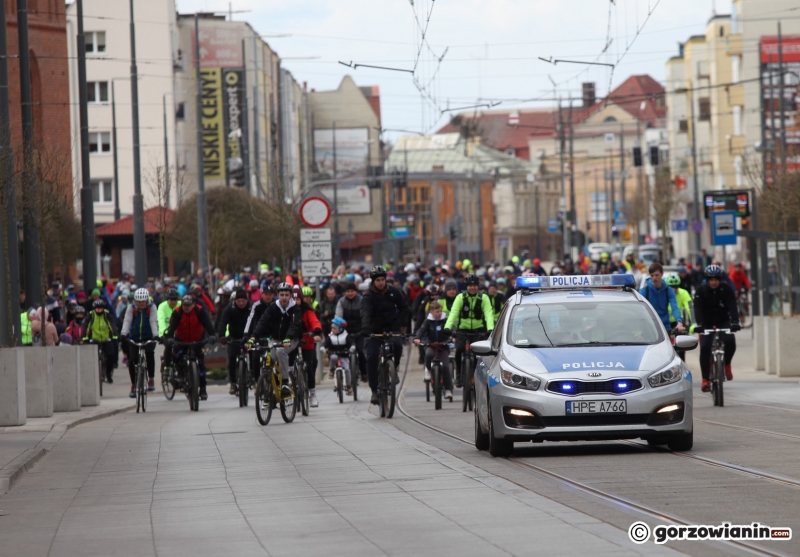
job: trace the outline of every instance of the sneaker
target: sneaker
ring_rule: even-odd
[[[148,387],[147,390],[150,391],[155,391],[155,388],[154,379],[149,379],[148,383]]]
[[[727,381],[732,381],[733,379],[732,370],[731,365],[726,365],[725,368],[725,376]]]
[[[372,393],[371,397],[370,402],[372,405],[379,405],[379,398],[377,393]]]
[[[450,402],[454,401],[453,400],[453,395],[451,391],[449,390],[445,390],[444,397],[446,399]]]
[[[231,395],[236,395],[238,391],[237,388],[236,384],[232,383],[231,383],[229,391],[230,396]]]
[[[129,398],[136,398],[136,390],[134,385],[131,385],[131,389],[129,394]]]
[[[430,371],[427,367],[425,368],[424,369],[424,381],[426,381],[426,382],[431,380],[431,375]]]
[[[329,370],[328,377],[329,379],[333,379],[334,377],[334,370],[330,369],[332,370]]]
[[[701,391],[704,392],[710,392],[711,388],[710,381],[705,379],[702,380]]]
[[[315,408],[319,406],[318,400],[316,396],[317,395],[310,395],[310,406],[311,408]]]
[[[462,383],[461,379],[460,374],[456,374],[455,383],[455,388],[462,388]]]
[[[205,401],[208,399],[208,395],[206,389],[204,388],[202,388],[199,393],[199,399],[203,401]]]
[[[350,384],[346,384],[348,385],[345,385],[345,392],[348,396],[352,396],[353,392],[352,387]]]
[[[281,393],[282,398],[287,398],[292,396],[292,393],[287,380],[284,379],[282,382]]]
[[[111,374],[107,374],[106,377],[106,382],[110,384],[114,383],[113,382],[113,378]]]

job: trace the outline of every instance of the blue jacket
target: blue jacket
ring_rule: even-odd
[[[649,277],[643,286],[640,290],[640,294],[651,303],[667,330],[671,329],[668,307],[672,307],[672,315],[677,316],[682,315],[678,306],[674,291],[663,281],[662,286],[659,290],[653,285],[652,281]]]

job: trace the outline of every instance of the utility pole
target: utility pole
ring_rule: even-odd
[[[571,253],[574,246],[577,227],[577,219],[575,193],[575,177],[574,154],[574,133],[573,120],[572,101],[570,98],[569,113],[569,154],[570,176],[570,203],[569,220],[570,224],[569,237],[569,248]]]
[[[134,255],[136,279],[140,285],[146,284],[148,275],[146,265],[146,235],[145,237],[143,198],[141,188],[140,148],[138,90],[138,74],[136,58],[135,28],[134,17],[134,0],[130,0],[130,19],[131,83],[132,120],[133,142],[133,172],[134,184],[133,207]]]
[[[565,185],[565,174],[564,170],[565,162],[565,138],[563,117],[560,98],[559,100],[559,141],[560,149],[560,188],[559,211],[561,211],[561,206],[564,201],[566,196]],[[567,218],[562,218],[562,254],[567,253],[568,249]]]
[[[163,199],[167,208],[170,206],[170,172],[169,157],[168,134],[167,116],[166,95],[169,93],[165,93],[162,98],[163,102],[163,116],[164,138],[164,147],[165,165],[164,178],[165,182],[164,187],[165,189]],[[159,198],[158,202],[159,204],[163,201]]]
[[[90,165],[86,62],[85,39],[83,16],[83,0],[77,0],[77,24],[78,32],[77,37],[79,108],[81,154],[81,187],[80,191],[83,280],[84,289],[87,293],[95,287],[97,275],[97,251],[95,239],[95,233]],[[119,219],[118,177],[115,172],[114,180],[115,220]],[[116,134],[113,138],[114,144],[115,170],[116,172]],[[112,97],[113,95],[113,80],[112,82]]]
[[[785,80],[783,57],[781,24],[779,20],[778,25],[778,52],[779,74],[779,107],[780,123],[781,145],[781,172],[782,178],[786,173],[786,152],[787,146],[785,110],[784,88]]]
[[[696,131],[694,105],[694,100],[693,95],[689,95],[691,129],[692,141],[692,161],[694,177],[694,190],[693,194],[694,216],[694,222],[700,222],[700,216],[699,175],[697,160]],[[695,244],[696,252],[700,255],[702,241],[700,232],[695,232]]]
[[[624,124],[620,124],[620,206],[622,211],[624,209],[626,202],[625,168],[625,158],[624,135]]]
[[[614,190],[613,171],[609,161],[608,150],[606,150],[606,154],[604,158],[604,187],[606,195],[606,208],[605,217],[606,239],[607,243],[611,243],[612,239],[611,231],[613,218]],[[611,171],[611,177],[609,174]]]
[[[194,17],[195,29],[195,59],[196,81],[196,119],[197,141],[198,186],[197,205],[198,239],[198,263],[200,268],[207,269],[208,264],[207,210],[204,178],[203,151],[202,105],[202,87],[199,30],[199,19],[196,12]]]
[[[119,194],[118,154],[117,137],[116,112],[115,99],[115,86],[114,79],[111,79],[112,128],[113,158],[114,203],[114,219],[118,221],[121,217]],[[85,90],[85,86],[81,89]]]
[[[337,161],[336,128],[336,121],[333,121],[332,131],[333,153],[333,171],[334,211],[334,247],[333,254],[336,259],[333,263],[334,267],[341,261],[341,255],[339,251],[340,242],[339,235],[338,201]]]
[[[0,152],[0,174],[5,211],[0,217],[0,221],[5,220],[5,226],[0,228],[0,285],[0,345],[9,346],[19,345],[19,318],[21,311],[19,304],[19,251],[17,231],[16,200],[16,189],[13,177],[13,152],[10,135],[10,112],[8,88],[7,36],[6,19],[6,0],[0,0],[0,141],[2,145]]]
[[[541,246],[541,239],[540,216],[540,194],[539,189],[540,185],[538,181],[534,179],[534,190],[535,212],[536,218],[535,222],[536,230],[536,257],[542,257]]]
[[[40,215],[35,193],[35,178],[33,164],[33,124],[29,42],[28,37],[28,0],[18,0],[18,9],[17,13],[18,31],[21,103],[24,171],[23,176],[23,205],[24,257],[26,292],[27,300],[31,306],[38,307],[42,305],[42,267],[40,247]]]

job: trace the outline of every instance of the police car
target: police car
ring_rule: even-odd
[[[653,445],[666,444],[672,451],[691,450],[693,442],[692,411],[692,374],[676,354],[675,348],[690,350],[697,347],[697,339],[692,336],[677,336],[674,348],[662,323],[650,304],[634,289],[634,277],[630,275],[585,275],[581,276],[519,277],[516,283],[518,291],[507,303],[489,340],[472,343],[471,350],[478,355],[475,376],[475,446],[496,456],[510,456],[515,442],[603,440],[641,438]]]

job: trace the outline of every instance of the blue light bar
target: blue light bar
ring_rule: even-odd
[[[578,289],[582,288],[623,287],[635,288],[635,280],[633,276],[628,274],[614,274],[612,275],[578,275],[546,276],[524,276],[516,278],[516,289]]]

